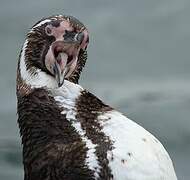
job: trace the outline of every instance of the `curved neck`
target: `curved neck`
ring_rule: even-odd
[[[40,88],[44,87],[52,89],[57,88],[58,86],[57,82],[54,77],[53,77],[45,72],[42,71],[42,70],[35,67],[28,69],[27,66],[26,62],[27,60],[26,51],[28,44],[28,40],[25,40],[20,56],[19,61],[18,67],[17,80],[19,79],[19,81],[28,86],[32,89],[35,88]],[[80,75],[85,64],[87,59],[87,51],[81,51],[79,55],[77,68],[76,69],[74,72],[67,80],[76,84],[78,84],[78,83],[80,76]]]
[[[56,80],[51,76],[39,69],[35,68],[34,68],[31,70],[27,69],[26,60],[25,52],[27,47],[28,41],[27,39],[24,44],[21,52],[19,61],[18,72],[20,75],[21,80],[25,82],[27,85],[31,87],[31,89],[36,88],[46,87],[49,88],[57,88],[58,86]]]

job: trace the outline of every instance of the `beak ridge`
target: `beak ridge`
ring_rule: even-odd
[[[60,66],[57,62],[56,60],[53,68],[53,69],[56,81],[57,81],[58,85],[58,87],[61,87],[63,85],[66,73],[67,69],[67,68],[66,66],[64,70],[62,74],[62,72]]]

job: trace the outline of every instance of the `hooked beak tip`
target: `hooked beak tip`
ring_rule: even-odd
[[[61,87],[63,85],[64,81],[64,79],[62,82],[58,82],[58,87]]]
[[[62,73],[60,66],[57,62],[58,61],[56,61],[53,68],[55,78],[57,82],[59,88],[60,87],[63,85],[65,77],[65,71]]]

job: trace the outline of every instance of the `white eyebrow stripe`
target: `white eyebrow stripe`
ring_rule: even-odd
[[[33,27],[31,28],[34,29],[36,28],[39,27],[44,24],[52,21],[52,19],[46,19],[37,24]]]

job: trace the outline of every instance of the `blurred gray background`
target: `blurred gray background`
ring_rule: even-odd
[[[89,56],[87,64],[82,76],[81,81],[82,86],[86,88],[117,109],[128,115],[132,119],[139,123],[159,138],[169,152],[173,160],[179,180],[190,180],[190,174],[190,91],[190,0],[95,0],[57,0],[53,1],[47,0],[30,1],[22,0],[0,0],[0,92],[0,180],[19,180],[23,179],[23,170],[21,156],[21,147],[17,124],[16,109],[15,82],[17,61],[18,55],[28,29],[37,21],[43,17],[55,14],[70,14],[78,18],[88,27],[90,34]]]

